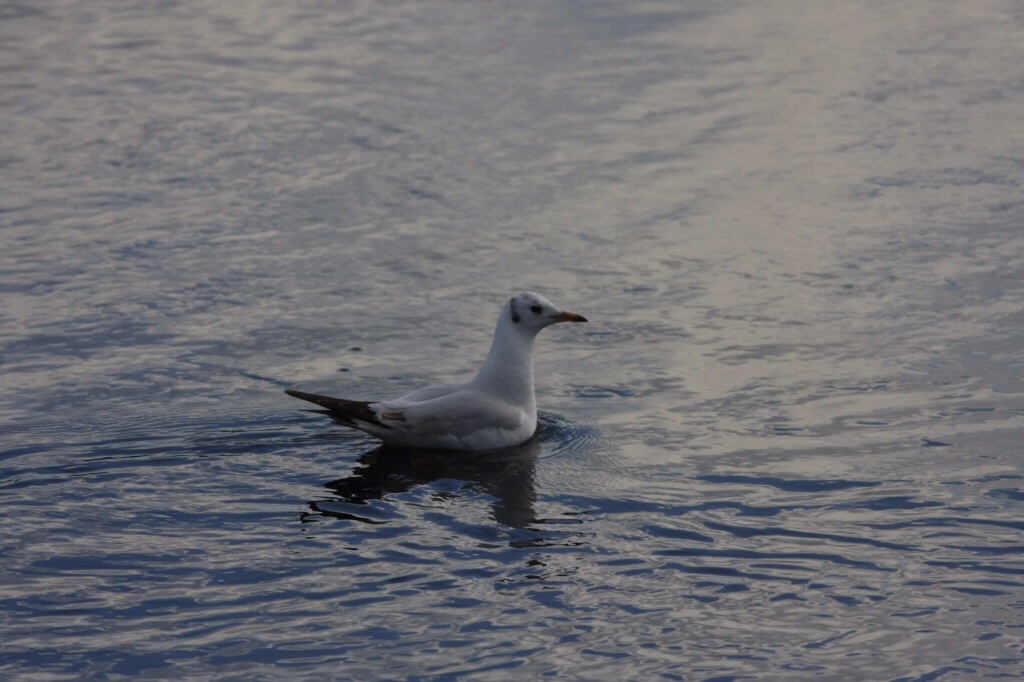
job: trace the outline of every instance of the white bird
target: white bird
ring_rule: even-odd
[[[537,415],[534,387],[532,355],[535,336],[544,328],[560,322],[587,322],[583,316],[561,310],[544,297],[535,293],[524,292],[508,300],[500,313],[489,353],[474,378],[465,383],[428,386],[392,400],[363,402],[287,390],[288,395],[314,403],[326,409],[331,416],[342,424],[365,432],[389,444],[402,446],[456,450],[488,450],[518,445],[528,440],[536,431]]]

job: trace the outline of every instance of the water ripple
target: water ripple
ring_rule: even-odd
[[[379,3],[215,3],[181,0],[171,3],[59,3],[59,11],[3,2],[3,247],[0,251],[0,497],[6,523],[0,525],[0,675],[5,679],[356,679],[917,680],[1018,679],[1024,676],[1020,435],[1024,419],[1024,256],[1021,147],[1024,46],[1012,3],[835,3]],[[465,375],[486,351],[492,307],[520,287],[548,291],[592,320],[584,329],[552,329],[539,340],[536,368],[542,413],[538,436],[520,448],[474,456],[396,450],[299,410],[279,389],[300,383],[367,399]]]

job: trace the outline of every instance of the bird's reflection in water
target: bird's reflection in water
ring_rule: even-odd
[[[496,498],[492,505],[493,516],[496,521],[509,527],[524,528],[534,522],[535,482],[535,464],[541,450],[540,439],[536,436],[523,445],[484,453],[467,453],[401,448],[384,445],[363,455],[351,475],[327,483],[325,487],[346,502],[357,504],[408,491],[414,487],[443,479],[452,479],[464,482],[464,488],[484,493]],[[316,515],[375,523],[370,519],[332,509],[323,502],[312,501],[309,506]]]

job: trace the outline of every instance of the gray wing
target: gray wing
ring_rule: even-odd
[[[410,393],[394,399],[387,401],[388,406],[395,407],[406,403],[410,404],[430,400],[452,394],[464,389],[466,384],[460,384],[449,383],[428,386],[414,391]]]
[[[483,429],[499,429],[512,431],[521,428],[527,416],[522,410],[503,401],[466,389],[414,403],[407,400],[413,393],[400,399],[372,405],[379,421],[391,428],[420,436],[429,436],[433,437],[449,435],[455,438],[462,438]]]

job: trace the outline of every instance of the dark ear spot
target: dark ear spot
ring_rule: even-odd
[[[515,299],[514,298],[509,301],[511,320],[512,318],[513,323],[520,323],[521,319],[518,313],[517,306]]]

